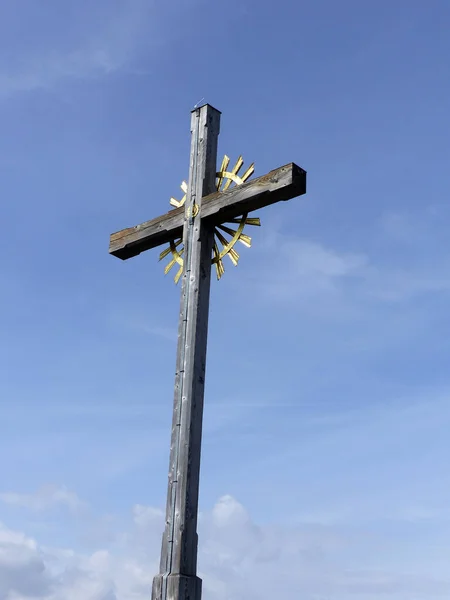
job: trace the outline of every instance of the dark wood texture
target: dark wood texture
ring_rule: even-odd
[[[272,171],[241,186],[237,186],[226,192],[214,192],[202,199],[201,217],[208,223],[212,225],[221,223],[247,212],[253,211],[277,202],[288,200],[306,193],[306,172],[293,162]],[[181,237],[183,230],[185,208],[181,207],[171,211],[166,214],[137,226],[125,229],[111,235],[110,240],[109,253],[123,260],[136,256],[142,252]]]

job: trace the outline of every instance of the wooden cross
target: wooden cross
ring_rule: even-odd
[[[124,260],[157,246],[183,238],[182,281],[175,386],[165,530],[163,536],[159,574],[153,579],[152,600],[201,600],[201,580],[197,575],[197,521],[203,406],[212,255],[214,251],[214,228],[249,212],[280,201],[288,200],[306,193],[306,171],[292,163],[274,170],[263,176],[225,191],[218,192],[216,186],[217,147],[221,113],[208,104],[193,110],[191,114],[191,143],[189,177],[184,205],[157,218],[110,235],[109,253]]]

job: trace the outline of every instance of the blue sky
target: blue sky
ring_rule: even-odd
[[[450,159],[449,4],[442,0],[398,2],[229,0],[228,4],[181,0],[163,4],[134,0],[46,0],[4,0],[0,9],[0,191],[2,199],[0,394],[0,600],[137,600],[148,598],[152,577],[156,573],[165,502],[179,291],[164,273],[155,250],[124,263],[108,255],[108,234],[166,212],[188,170],[190,109],[202,98],[222,111],[219,153],[255,162],[257,176],[293,160],[308,171],[308,195],[261,211],[262,229],[253,232],[253,245],[212,289],[202,469],[199,567],[204,581],[204,600],[257,599],[289,594],[311,600],[432,600],[449,597],[450,482],[448,476],[450,408],[449,344],[449,210]]]

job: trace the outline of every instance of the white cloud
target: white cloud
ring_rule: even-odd
[[[47,575],[43,557],[35,541],[18,532],[12,531],[0,524],[0,598],[4,599],[23,598],[45,598],[50,590],[50,580]]]
[[[383,214],[380,220],[380,226],[385,235],[395,241],[403,243],[415,243],[417,240],[418,232],[416,224],[412,221],[411,216],[404,213],[391,211]]]
[[[389,568],[372,568],[360,557],[368,552],[373,541],[369,535],[346,534],[323,526],[260,526],[254,523],[248,511],[231,496],[223,496],[210,512],[201,514],[199,568],[204,584],[204,600],[256,600],[262,598],[301,597],[310,600],[326,599],[349,600],[355,597],[372,600],[382,595],[388,600],[400,600],[413,596],[417,600],[444,598],[450,593],[450,581],[445,573],[439,578],[427,572],[428,561],[424,561],[407,569],[393,565]],[[46,548],[23,534],[0,527],[0,598],[7,600],[132,600],[149,600],[152,577],[156,573],[163,520],[162,510],[139,505],[133,508],[133,523],[126,533],[115,538],[114,549],[100,549],[88,555],[55,548]],[[372,562],[377,565],[384,564],[375,545]]]
[[[313,305],[316,309],[320,308],[316,301],[323,299],[330,308],[335,305],[342,293],[343,287],[347,282],[355,282],[359,284],[363,281],[371,267],[368,257],[364,253],[344,252],[339,252],[318,242],[292,237],[287,237],[272,232],[269,240],[263,247],[262,261],[264,265],[264,270],[270,272],[270,277],[261,277],[262,269],[255,270],[256,274],[250,277],[249,281],[264,298],[281,302],[297,303]]]
[[[146,527],[152,524],[156,521],[159,522],[163,518],[164,514],[161,510],[156,508],[140,505],[135,505],[133,509],[133,519],[135,524],[139,527]]]
[[[390,242],[402,246],[406,246],[411,252],[416,252],[418,247],[420,248],[420,254],[422,254],[426,245],[430,244],[439,232],[440,226],[442,226],[442,215],[439,206],[426,202],[420,209],[400,210],[392,210],[384,212],[381,216],[378,223],[379,228],[384,238],[383,243]]]
[[[81,501],[75,493],[63,487],[52,485],[47,485],[42,487],[34,493],[30,494],[11,492],[6,492],[0,493],[0,499],[3,503],[19,507],[30,509],[34,511],[42,511],[59,506],[63,506],[67,508],[72,512],[78,512],[86,507],[85,503]]]
[[[275,229],[263,241],[261,262],[265,267],[253,270],[257,275],[250,275],[247,282],[256,289],[260,298],[282,303],[299,304],[304,309],[323,314],[343,314],[346,310],[354,311],[372,302],[388,304],[406,302],[427,294],[448,293],[450,289],[450,279],[447,275],[449,269],[448,258],[444,254],[427,258],[423,251],[419,262],[414,254],[399,258],[395,253],[389,261],[384,256],[363,251],[359,252],[337,250],[320,242],[285,235]],[[411,238],[414,222],[411,217],[408,221],[404,215],[391,214],[384,217],[383,226],[397,242]],[[431,238],[434,232],[422,226],[421,237],[425,236],[423,228]],[[265,271],[271,274],[267,278],[260,275]]]
[[[411,300],[419,296],[428,294],[447,293],[450,291],[450,278],[445,274],[449,271],[447,267],[437,269],[433,268],[429,269],[423,268],[401,269],[403,268],[396,268],[372,269],[368,274],[365,284],[364,290],[367,296],[371,296],[381,301],[392,302],[403,302]]]

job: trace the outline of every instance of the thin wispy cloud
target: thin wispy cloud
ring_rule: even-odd
[[[147,314],[142,310],[142,306],[137,304],[133,298],[133,302],[129,303],[128,308],[122,305],[120,310],[113,311],[108,317],[112,327],[117,328],[125,332],[158,338],[172,343],[176,342],[178,336],[176,326],[171,327],[152,317]]]
[[[130,64],[141,45],[143,32],[151,23],[153,6],[140,0],[128,0],[122,3],[98,3],[97,10],[102,18],[97,19],[96,27],[86,30],[84,26],[85,14],[82,10],[65,14],[62,3],[52,17],[54,30],[49,23],[50,32],[44,29],[37,34],[43,36],[39,51],[18,51],[21,60],[10,61],[0,60],[0,97],[9,97],[17,93],[39,90],[49,90],[66,81],[95,79],[113,74]],[[54,31],[66,28],[73,32],[71,46],[67,48],[68,44],[60,42]]]
[[[251,285],[259,290],[261,299],[292,304],[296,302],[313,310],[320,310],[326,302],[330,311],[345,310],[352,306],[357,311],[363,302],[399,303],[408,302],[424,295],[450,292],[450,278],[447,274],[450,268],[450,258],[445,252],[436,259],[436,255],[427,252],[426,242],[435,236],[432,225],[426,224],[419,214],[416,218],[391,214],[384,216],[382,231],[403,247],[393,249],[394,257],[397,250],[402,262],[388,260],[383,256],[379,256],[372,248],[375,231],[366,251],[356,253],[339,250],[315,240],[286,235],[272,231],[260,249],[261,262],[272,274],[270,278],[260,278],[261,268],[250,276]],[[406,254],[411,243],[424,244],[419,260],[415,253]]]
[[[42,487],[33,493],[0,492],[0,501],[6,504],[17,507],[29,509],[33,511],[40,512],[52,509],[59,506],[66,508],[71,512],[77,513],[86,509],[87,505],[73,492],[64,487],[52,485],[48,485]]]
[[[450,425],[449,330],[449,162],[448,7],[443,3],[363,3],[322,0],[274,5],[267,0],[230,1],[226,6],[201,0],[161,3],[145,0],[3,0],[0,10],[0,100],[3,118],[0,155],[3,231],[0,368],[0,522],[0,600],[147,600],[159,562],[167,484],[180,287],[162,274],[157,249],[125,264],[108,256],[108,233],[159,214],[188,167],[190,109],[202,96],[223,112],[219,151],[254,160],[259,176],[292,159],[309,172],[307,196],[258,211],[263,227],[251,228],[252,250],[240,249],[239,267],[212,284],[200,486],[199,561],[205,600],[299,597],[309,600],[436,600],[448,597],[449,486],[446,475]]]

